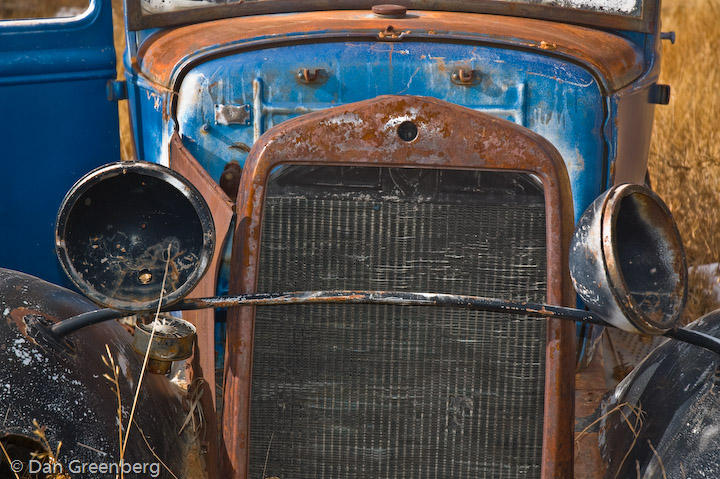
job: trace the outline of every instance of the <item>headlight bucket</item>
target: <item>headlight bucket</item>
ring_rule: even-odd
[[[56,227],[56,253],[64,271],[81,292],[99,305],[124,311],[156,310],[164,283],[163,307],[179,301],[191,291],[200,280],[210,264],[215,242],[215,229],[210,210],[202,196],[190,182],[175,171],[157,164],[142,162],[119,162],[102,166],[84,176],[68,192],[59,209]]]
[[[645,334],[662,334],[678,325],[687,298],[687,264],[680,234],[669,210],[659,196],[645,186],[633,184],[621,184],[613,187],[598,197],[584,213],[579,221],[571,242],[570,253],[570,272],[576,291],[591,310],[619,328],[631,332]]]

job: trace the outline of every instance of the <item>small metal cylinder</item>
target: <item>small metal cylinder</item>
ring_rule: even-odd
[[[133,346],[134,350],[142,356],[148,354],[148,371],[157,374],[168,374],[173,361],[178,361],[186,359],[192,355],[194,342],[196,335],[196,329],[191,323],[167,314],[160,314],[156,320],[146,324],[139,321],[136,325]],[[153,326],[156,330],[153,335]],[[149,343],[152,335],[152,344]],[[148,344],[151,345],[148,352]]]

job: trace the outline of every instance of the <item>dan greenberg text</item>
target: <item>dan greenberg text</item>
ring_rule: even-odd
[[[32,459],[28,461],[28,473],[33,474],[41,473],[44,474],[60,474],[66,472],[72,474],[105,474],[118,475],[122,472],[124,474],[141,474],[146,477],[158,478],[160,471],[160,463],[135,463],[125,462],[121,463],[107,462],[83,462],[79,460],[72,460],[65,464],[44,462],[36,459]]]

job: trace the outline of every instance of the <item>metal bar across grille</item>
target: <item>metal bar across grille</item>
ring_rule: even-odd
[[[250,477],[309,478],[498,478],[539,477],[542,448],[545,335],[545,321],[498,314],[434,308],[333,304],[256,309],[251,410]],[[326,167],[293,167],[271,177],[265,203],[257,290],[355,289],[429,291],[540,301],[546,299],[545,214],[542,188],[528,175],[517,173]]]

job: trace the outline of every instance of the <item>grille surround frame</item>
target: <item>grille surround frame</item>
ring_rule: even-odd
[[[432,98],[404,96],[384,96],[306,115],[283,123],[271,129],[257,141],[247,158],[237,198],[238,222],[234,237],[230,287],[230,294],[254,292],[257,284],[264,196],[270,172],[280,164],[354,166],[384,166],[420,168],[517,171],[535,174],[542,182],[545,196],[547,252],[547,301],[551,304],[570,306],[574,298],[568,272],[567,259],[569,241],[573,226],[572,201],[569,179],[563,160],[555,148],[543,138],[516,124]],[[547,327],[542,472],[542,478],[572,478],[573,468],[574,326],[568,322],[549,320]],[[249,457],[249,417],[255,309],[249,306],[230,309],[228,317],[222,429],[226,450],[226,470],[239,479],[247,477]],[[418,137],[411,141],[403,141],[395,132],[396,125],[409,120],[418,125]]]

